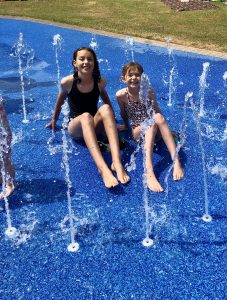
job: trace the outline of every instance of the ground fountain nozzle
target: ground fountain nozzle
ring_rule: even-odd
[[[5,231],[5,235],[10,238],[12,238],[16,237],[17,233],[17,229],[14,227],[8,227]]]
[[[148,237],[146,237],[142,242],[143,246],[148,247],[155,245],[154,244],[154,240]]]
[[[79,249],[79,244],[76,242],[69,244],[67,248],[69,252],[77,252]]]
[[[202,220],[205,222],[211,222],[212,220],[212,216],[208,214],[204,214],[202,217]]]

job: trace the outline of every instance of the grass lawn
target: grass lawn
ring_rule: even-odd
[[[198,48],[218,51],[227,52],[227,5],[220,2],[213,2],[220,9],[212,10],[180,11],[174,11],[159,0],[154,0],[150,1],[146,0],[99,0],[95,1],[81,0],[51,0],[12,1],[0,1],[0,15],[23,16],[39,19],[54,21],[90,28],[133,36],[164,41],[169,37],[172,37],[174,43],[187,46],[193,46]]]

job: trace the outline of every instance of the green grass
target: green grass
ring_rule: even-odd
[[[55,1],[57,0],[39,1],[0,1],[0,14],[3,15],[29,17],[38,19],[54,21],[74,25],[133,36],[164,41],[169,37],[172,37],[174,43],[188,46],[192,46],[204,49],[227,52],[227,4],[214,2],[220,8],[216,10],[186,11],[177,12],[172,10],[159,0],[154,0],[150,1],[146,0],[106,0],[88,1],[80,0]]]

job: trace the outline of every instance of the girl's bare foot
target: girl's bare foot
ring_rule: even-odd
[[[0,200],[4,199],[4,196],[8,197],[9,196],[12,194],[15,188],[14,184],[8,183],[8,185],[7,183],[4,191],[0,193]]]
[[[153,172],[149,173],[151,172],[147,173],[147,185],[150,190],[154,192],[163,192],[163,188],[162,187],[155,176]]]
[[[118,180],[123,184],[127,184],[130,180],[130,178],[124,169],[121,163],[112,163],[111,168],[112,171],[116,172]]]
[[[173,174],[173,178],[176,182],[176,180],[181,180],[184,176],[184,172],[181,166],[179,159],[176,159],[175,164],[174,162]]]
[[[104,183],[107,188],[111,188],[117,186],[119,184],[118,180],[114,177],[111,171],[107,168],[106,168],[102,170],[99,170],[100,173],[102,177]]]

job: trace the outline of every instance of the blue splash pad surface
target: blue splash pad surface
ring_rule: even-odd
[[[0,89],[14,136],[13,157],[17,175],[17,189],[9,199],[12,223],[18,230],[18,237],[11,241],[5,237],[6,215],[2,202],[0,216],[1,255],[0,262],[0,299],[189,299],[223,299],[227,298],[226,267],[227,260],[226,151],[226,85],[223,76],[227,69],[227,61],[220,59],[173,50],[176,73],[174,84],[177,88],[173,94],[174,104],[168,107],[168,81],[172,62],[167,49],[134,42],[133,52],[135,59],[143,65],[154,86],[160,106],[172,130],[179,131],[182,120],[185,93],[192,90],[194,102],[199,105],[199,79],[205,62],[211,63],[207,78],[208,86],[205,90],[205,116],[201,118],[202,139],[204,147],[208,188],[209,210],[213,218],[212,223],[206,223],[201,220],[204,210],[204,185],[200,143],[191,108],[187,108],[186,144],[181,154],[182,162],[185,168],[185,179],[176,183],[169,176],[168,193],[158,194],[148,192],[151,215],[151,234],[155,241],[154,247],[146,248],[141,243],[145,236],[145,214],[143,205],[142,166],[142,151],[136,156],[136,169],[130,173],[131,181],[127,186],[120,186],[110,191],[105,188],[88,152],[84,145],[68,141],[68,152],[72,185],[72,205],[76,230],[76,241],[81,245],[77,253],[67,252],[70,241],[65,175],[62,165],[62,151],[50,155],[49,147],[61,148],[62,136],[60,129],[61,121],[53,144],[46,144],[52,133],[43,127],[50,119],[57,96],[57,72],[53,35],[60,34],[65,40],[59,52],[59,64],[61,77],[72,72],[71,59],[74,49],[84,45],[88,47],[92,40],[92,34],[38,23],[6,19],[0,19]],[[126,61],[131,60],[129,47],[124,40],[96,35],[101,72],[108,81],[107,89],[116,112],[116,119],[120,121],[119,110],[114,96],[117,90],[124,85],[119,81],[122,66]],[[27,74],[24,74],[26,105],[29,123],[23,125],[21,90],[17,59],[10,56],[11,49],[18,39],[19,32],[23,33],[25,42],[35,51],[34,61]],[[160,144],[155,151],[154,160],[156,174],[165,188],[164,180],[171,163],[165,147]],[[122,153],[123,163],[128,163],[136,145],[126,134],[128,146]],[[106,160],[111,162],[109,153],[104,153]]]

